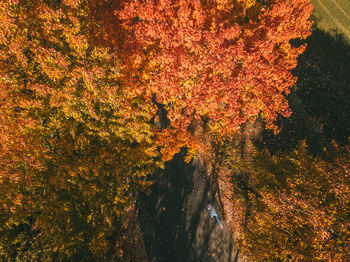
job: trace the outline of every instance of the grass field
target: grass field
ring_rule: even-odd
[[[311,0],[315,7],[313,16],[314,20],[317,24],[317,27],[327,32],[335,32],[341,34],[350,42],[350,0]]]

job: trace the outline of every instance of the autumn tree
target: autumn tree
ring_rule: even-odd
[[[347,147],[330,149],[321,157],[312,155],[303,141],[293,152],[279,152],[273,155],[266,150],[252,150],[253,154],[250,160],[242,158],[237,150],[232,149],[229,154],[222,153],[223,167],[220,172],[219,181],[227,222],[241,251],[241,260],[246,261],[281,261],[287,259],[294,261],[308,261],[312,260],[331,261],[345,261],[350,254],[349,245],[350,234],[349,203],[350,182],[349,178],[350,162],[350,153]]]
[[[157,109],[152,103],[144,103],[144,95],[131,93],[122,80],[122,66],[115,49],[93,42],[92,27],[96,26],[92,17],[92,4],[88,1],[0,1],[0,100],[0,182],[1,186],[0,203],[1,224],[0,229],[0,256],[3,261],[14,259],[33,261],[67,261],[92,259],[101,261],[111,259],[115,256],[122,257],[118,245],[121,235],[121,218],[129,206],[133,204],[135,192],[147,185],[143,178],[161,163],[157,160],[158,152],[154,140],[152,121]]]
[[[139,1],[31,0],[25,1],[8,0],[0,2],[0,126],[0,180],[2,191],[0,196],[1,218],[0,259],[49,260],[62,261],[92,259],[107,260],[118,254],[118,235],[121,217],[132,202],[136,191],[146,185],[144,177],[183,147],[189,147],[188,160],[207,145],[210,140],[228,136],[237,131],[242,123],[261,117],[271,129],[278,114],[288,116],[290,112],[285,98],[296,79],[289,72],[296,64],[296,59],[304,47],[294,47],[288,42],[294,38],[306,38],[310,32],[309,16],[312,10],[308,0],[277,0],[266,3],[259,1],[193,1],[185,0]],[[160,108],[166,109],[169,126],[159,125]]]
[[[304,46],[295,47],[290,44],[290,40],[296,38],[306,38],[310,33],[311,22],[308,20],[312,11],[309,0],[287,1],[276,0],[265,3],[261,1],[230,1],[198,0],[192,1],[184,0],[176,1],[166,0],[158,1],[150,0],[145,1],[135,0],[125,2],[124,7],[114,10],[124,29],[131,33],[125,43],[133,48],[132,68],[137,69],[132,71],[130,85],[134,85],[137,92],[153,94],[157,102],[165,106],[171,123],[169,129],[167,137],[180,137],[184,144],[194,139],[188,131],[192,123],[205,124],[209,133],[219,137],[232,134],[238,130],[241,124],[260,117],[267,122],[267,127],[275,129],[274,121],[278,115],[289,116],[290,112],[286,98],[296,79],[289,71],[296,66],[298,55],[304,50]],[[171,150],[177,147],[171,146],[166,149]]]

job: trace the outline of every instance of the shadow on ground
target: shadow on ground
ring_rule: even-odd
[[[196,159],[187,164],[184,160],[184,152],[182,151],[167,163],[164,170],[159,170],[152,175],[156,179],[149,193],[141,193],[137,204],[141,225],[143,229],[146,250],[148,254],[149,261],[199,261],[236,261],[236,256],[230,231],[226,227],[224,222],[224,229],[221,229],[208,215],[206,211],[207,200],[213,200],[213,196],[208,182],[206,178],[206,170]],[[221,210],[217,210],[220,215]]]
[[[272,150],[281,150],[294,148],[299,141],[305,139],[310,148],[314,152],[319,152],[333,140],[340,144],[345,144],[350,136],[350,46],[342,36],[335,33],[331,34],[319,30],[316,24],[312,34],[306,41],[307,48],[304,54],[299,57],[299,62],[297,67],[294,71],[294,75],[298,76],[298,81],[292,92],[288,97],[289,103],[293,113],[289,119],[282,118],[278,121],[281,131],[279,135],[275,136],[270,132],[264,131],[263,144]]]

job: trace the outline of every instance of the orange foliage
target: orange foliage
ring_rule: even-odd
[[[310,261],[315,259],[325,261],[345,261],[349,255],[350,235],[349,236],[350,222],[348,215],[350,203],[349,193],[350,189],[349,171],[350,167],[350,153],[348,149],[338,149],[333,152],[327,152],[327,160],[310,155],[304,142],[299,145],[297,149],[292,152],[280,152],[274,156],[265,150],[261,151],[253,150],[251,160],[242,159],[239,153],[232,149],[223,158],[224,165],[219,173],[219,182],[227,223],[231,229],[236,242],[241,251],[241,260],[246,261],[255,261],[259,260],[278,261],[287,258],[293,261]]]
[[[160,1],[126,1],[124,9],[115,11],[116,15],[122,22],[123,28],[131,34],[129,41],[135,46],[142,48],[147,57],[147,64],[141,63],[143,56],[137,56],[132,60],[141,65],[141,74],[137,75],[139,85],[135,87],[145,93],[152,93],[158,102],[165,105],[172,126],[186,130],[193,119],[209,118],[210,131],[225,136],[237,131],[241,124],[260,115],[267,121],[268,127],[276,128],[273,123],[279,113],[287,117],[291,114],[285,97],[296,80],[289,71],[296,66],[298,55],[304,50],[304,46],[296,48],[288,42],[294,38],[306,38],[310,33],[311,23],[308,19],[313,9],[308,0],[288,1],[270,1],[269,6],[264,6],[254,1],[189,1],[185,0],[177,1],[166,0]]]
[[[308,0],[275,0],[264,6],[261,1],[169,0],[94,1],[9,0],[0,2],[0,183],[6,192],[0,196],[0,205],[13,225],[35,214],[35,230],[49,233],[39,235],[43,243],[50,243],[49,253],[43,254],[47,259],[58,252],[62,259],[70,260],[70,256],[83,246],[78,225],[72,222],[71,216],[78,217],[82,224],[94,232],[85,243],[101,243],[96,252],[106,252],[107,238],[115,222],[129,203],[135,191],[146,184],[143,177],[162,164],[158,159],[168,160],[183,147],[189,147],[188,159],[207,149],[211,138],[220,140],[238,130],[241,124],[261,116],[270,128],[275,128],[273,123],[279,113],[289,117],[290,111],[285,97],[296,80],[290,73],[304,47],[294,47],[288,42],[294,38],[305,38],[311,33],[309,18],[312,8]],[[157,107],[164,106],[170,123],[167,127],[157,128]],[[64,241],[67,232],[59,231],[64,225],[73,235],[71,249]],[[87,213],[80,210],[75,203],[89,205]],[[65,195],[73,196],[66,202]],[[8,209],[16,215],[11,216]]]
[[[0,8],[0,167],[0,223],[5,226],[0,228],[0,261],[8,261],[15,251],[22,260],[37,261],[34,253],[40,253],[41,259],[48,260],[68,261],[83,248],[91,260],[102,261],[107,255],[108,245],[115,244],[107,241],[113,235],[117,235],[118,221],[132,201],[137,191],[148,184],[144,178],[157,166],[161,164],[151,121],[156,112],[156,106],[151,103],[145,103],[145,95],[129,92],[131,88],[122,84],[122,67],[116,49],[93,43],[90,1],[61,1],[30,0],[26,1],[0,1]],[[27,232],[12,229],[24,224],[29,228]],[[82,236],[82,227],[89,233]],[[20,248],[16,243],[24,243]]]

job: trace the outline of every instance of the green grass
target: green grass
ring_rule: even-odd
[[[327,32],[331,33],[335,32],[341,34],[350,42],[350,0],[310,0],[315,7],[313,16],[314,20],[317,24],[317,27]]]

